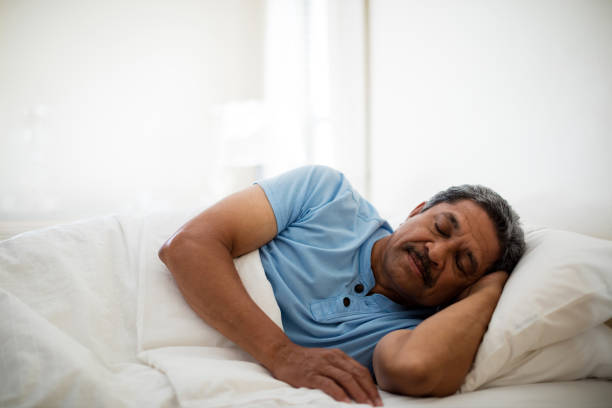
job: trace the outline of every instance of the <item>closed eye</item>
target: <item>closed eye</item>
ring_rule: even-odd
[[[468,277],[468,275],[465,270],[460,261],[460,258],[458,254],[455,258],[456,263],[457,267],[464,276]]]
[[[438,223],[435,223],[435,228],[437,232],[441,235],[446,238],[449,238],[450,236],[451,235],[445,232],[439,227]]]
[[[464,253],[463,264],[461,261],[461,254],[457,254],[455,258],[456,263],[459,270],[468,278],[473,277],[477,270],[477,263],[473,256],[471,252],[468,251],[467,253]],[[469,264],[465,263],[469,260]]]

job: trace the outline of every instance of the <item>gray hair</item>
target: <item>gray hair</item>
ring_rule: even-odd
[[[501,255],[487,271],[486,273],[502,269],[510,274],[525,251],[526,246],[523,231],[520,225],[519,217],[503,197],[492,190],[482,185],[467,185],[453,186],[436,194],[426,202],[421,213],[442,202],[453,203],[462,200],[471,200],[485,210],[495,226],[500,246]]]

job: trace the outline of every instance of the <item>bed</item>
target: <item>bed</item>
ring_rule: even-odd
[[[157,249],[193,212],[141,216],[109,215],[25,233],[0,242],[0,407],[60,406],[146,407],[287,407],[306,406],[345,407],[317,390],[295,389],[271,377],[269,373],[227,339],[201,321],[184,302],[168,270],[157,258]],[[467,379],[457,394],[444,398],[413,398],[381,392],[385,407],[612,407],[612,329],[606,324],[612,316],[612,242],[570,232],[531,227],[527,231],[528,251],[508,282]],[[282,328],[280,315],[256,251],[234,260],[243,282],[256,303]]]

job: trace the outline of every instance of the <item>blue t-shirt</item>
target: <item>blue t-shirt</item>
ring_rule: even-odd
[[[267,277],[270,282],[280,309],[285,332],[293,342],[308,347],[339,348],[372,371],[372,355],[377,342],[386,334],[394,330],[412,328],[435,311],[430,308],[407,308],[379,294],[368,295],[375,283],[370,261],[372,248],[376,241],[392,233],[390,225],[379,216],[375,208],[353,189],[342,173],[324,166],[306,166],[258,183],[263,189],[273,209],[278,227],[277,236],[258,251]]]

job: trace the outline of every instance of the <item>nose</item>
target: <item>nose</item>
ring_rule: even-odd
[[[448,260],[455,251],[458,244],[457,240],[450,240],[440,240],[427,242],[425,245],[429,259],[431,262],[432,267],[439,270],[443,270]]]

